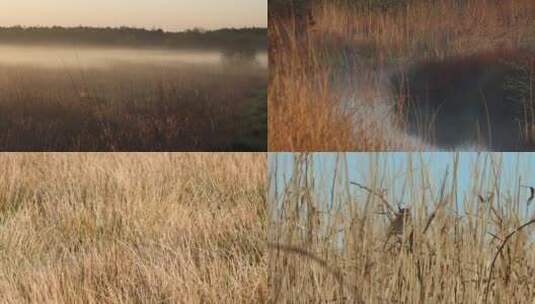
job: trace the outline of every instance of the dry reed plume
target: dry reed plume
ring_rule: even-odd
[[[267,263],[263,251],[265,236],[265,154],[259,154],[42,154],[4,154],[0,156],[0,303],[258,303],[266,300]]]
[[[504,168],[501,155],[453,154],[447,169],[438,174],[428,166],[426,155],[419,154],[405,155],[407,167],[403,171],[387,166],[387,157],[376,154],[369,154],[369,169],[363,177],[367,184],[361,188],[352,186],[347,172],[358,168],[348,167],[347,157],[340,155],[336,157],[319,154],[296,154],[291,169],[276,165],[276,156],[271,156],[269,173],[270,185],[268,200],[270,223],[268,227],[270,300],[274,303],[531,303],[535,289],[532,277],[535,260],[535,246],[532,235],[535,224],[535,214],[525,205],[529,195],[519,186],[522,181],[520,169],[514,169],[510,181],[501,175],[513,168]],[[401,209],[395,218],[395,203],[411,203],[410,209]],[[472,157],[466,168],[459,165],[459,157]],[[400,215],[407,217],[402,229],[396,226]],[[331,167],[321,167],[330,158]],[[460,177],[466,174],[470,176],[469,182]],[[289,177],[283,182],[279,179],[285,174]]]

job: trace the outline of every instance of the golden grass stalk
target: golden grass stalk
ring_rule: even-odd
[[[265,154],[171,154],[4,154],[0,156],[0,272],[0,303],[241,303],[264,302],[267,296],[267,265],[263,250],[265,239]]]
[[[369,169],[363,178],[369,191],[364,188],[351,187],[347,172],[358,168],[348,168],[343,155],[338,157],[334,166],[318,171],[320,162],[330,157],[320,154],[296,154],[293,170],[276,200],[271,188],[268,200],[270,208],[269,240],[272,245],[269,251],[270,300],[282,303],[328,302],[343,303],[447,303],[451,302],[490,303],[526,303],[535,285],[530,279],[535,260],[533,239],[529,229],[535,223],[525,208],[527,194],[520,191],[520,169],[513,170],[511,178],[502,176],[504,169],[500,154],[475,154],[468,167],[459,167],[459,154],[453,154],[448,173],[437,175],[420,154],[407,154],[407,170],[401,171],[386,166],[388,156],[369,155]],[[390,246],[384,246],[392,222],[377,211],[385,210],[383,200],[410,203],[410,226],[404,227],[399,238]],[[279,179],[286,168],[270,166],[270,180]],[[461,170],[469,170],[470,181],[460,189]],[[310,218],[319,213],[319,220],[311,224]],[[333,176],[333,180],[323,179],[324,176]]]

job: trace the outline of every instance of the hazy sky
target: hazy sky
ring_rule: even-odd
[[[0,0],[0,26],[10,26],[14,25],[33,26],[38,25],[49,26],[53,25],[68,26],[82,25],[87,26],[131,26],[149,28],[162,28],[166,30],[180,30],[201,27],[207,29],[226,27],[232,27],[267,26],[267,0],[12,0]]]
[[[447,169],[449,167],[449,183],[451,183],[454,153],[439,152],[435,153],[354,153],[338,154],[347,160],[348,180],[370,185],[370,165],[377,164],[379,174],[389,177],[385,180],[385,185],[389,190],[392,200],[403,205],[409,203],[410,199],[407,195],[403,195],[403,187],[409,174],[408,165],[412,160],[413,175],[418,180],[422,169],[429,173],[429,177],[435,189],[439,189]],[[492,182],[491,162],[501,171],[497,172],[503,194],[512,195],[518,190],[523,204],[529,195],[528,189],[519,189],[519,183],[535,186],[535,153],[473,153],[460,153],[457,178],[458,200],[461,204],[465,197],[474,198],[478,193],[471,192],[474,168],[479,168],[481,175],[486,176],[485,184]],[[316,177],[316,185],[325,187],[325,192],[328,196],[331,190],[337,155],[336,153],[314,153],[314,170]],[[271,177],[271,189],[274,185],[273,174],[277,167],[277,176],[276,183],[280,194],[283,184],[291,177],[293,153],[269,153],[269,169]],[[354,195],[365,195],[366,193],[356,187],[352,186],[350,190]],[[529,214],[535,213],[535,205],[528,210]],[[343,162],[341,162],[338,172],[342,172]]]

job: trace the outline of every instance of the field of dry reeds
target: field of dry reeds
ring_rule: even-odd
[[[534,303],[535,283],[532,278],[535,262],[535,216],[529,189],[522,185],[532,186],[533,180],[529,174],[532,169],[532,155],[512,155],[467,153],[453,154],[436,153],[352,154],[336,154],[305,153],[292,155],[270,155],[268,200],[269,216],[268,232],[269,244],[268,253],[270,302],[276,303]],[[438,161],[445,166],[437,166]]]
[[[266,97],[267,69],[258,65],[194,64],[154,64],[144,63],[118,63],[102,68],[79,68],[75,67],[51,68],[24,65],[0,65],[0,150],[5,151],[263,151],[267,150],[266,117]]]
[[[269,127],[268,144],[270,151],[384,151],[474,148],[503,151],[533,149],[535,66],[535,2],[528,0],[488,0],[466,1],[447,0],[427,1],[416,0],[396,1],[274,1],[270,5],[270,84],[268,92]]]
[[[0,303],[262,303],[267,298],[267,262],[264,255],[266,214],[265,205],[266,154],[175,154],[171,153],[145,154],[65,154],[49,153],[13,154],[0,154]]]

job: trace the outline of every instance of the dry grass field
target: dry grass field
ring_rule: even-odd
[[[528,0],[488,0],[466,1],[447,0],[427,1],[416,0],[396,1],[325,1],[294,0],[295,5],[289,8],[287,2],[274,0],[270,4],[270,26],[269,30],[271,74],[268,92],[269,127],[268,144],[270,151],[371,151],[483,149],[501,151],[534,149],[535,77],[535,2]]]
[[[0,154],[0,303],[262,303],[267,298],[267,262],[264,255],[266,214],[265,205],[266,154],[142,154],[74,154],[38,153],[32,154]]]
[[[268,226],[269,246],[269,277],[270,303],[534,303],[535,283],[532,278],[535,264],[535,213],[528,205],[529,190],[519,186],[526,181],[520,162],[513,161],[506,165],[505,156],[488,154],[447,154],[448,165],[446,170],[431,168],[433,161],[421,161],[429,156],[420,154],[404,155],[404,169],[397,168],[388,156],[369,154],[367,163],[348,167],[348,155],[328,156],[312,153],[295,155],[294,161],[282,167],[274,155],[270,156],[268,174],[270,182],[268,201],[270,222]],[[348,171],[359,171],[351,176],[361,176],[362,180],[356,182],[349,177]],[[321,166],[329,156],[333,166]],[[437,154],[432,156],[435,160],[446,156]],[[471,160],[459,166],[461,158]],[[284,173],[288,178],[284,181],[280,180]]]
[[[149,57],[148,62],[132,63],[115,63],[102,67],[43,67],[28,65],[0,65],[0,150],[5,151],[263,151],[267,150],[266,117],[266,96],[267,68],[259,65],[237,64],[152,64]]]

